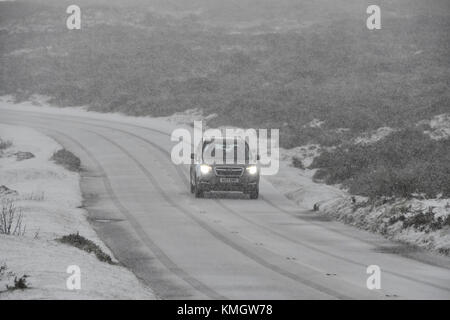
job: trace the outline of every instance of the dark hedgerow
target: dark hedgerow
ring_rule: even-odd
[[[423,194],[428,197],[436,197],[439,193],[446,197],[450,196],[450,139],[435,141],[415,128],[408,128],[392,134],[386,138],[370,145],[349,145],[339,147],[333,151],[325,151],[313,161],[311,168],[319,168],[314,179],[320,179],[329,184],[341,183],[350,189],[351,193],[372,197],[389,196],[410,197],[414,194]]]
[[[80,171],[81,167],[81,162],[79,158],[69,151],[65,149],[61,149],[54,153],[51,159],[52,160],[56,163],[63,166],[64,167],[68,170],[76,172]]]
[[[74,234],[66,235],[56,240],[62,243],[68,244],[80,249],[89,253],[94,253],[99,260],[111,264],[115,264],[110,256],[104,252],[102,250],[99,246],[92,241],[78,234]]]

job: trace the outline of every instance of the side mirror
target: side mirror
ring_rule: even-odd
[[[258,154],[256,158],[257,161],[260,161],[260,155]]]
[[[191,153],[191,160],[194,160],[195,156],[194,153]]]

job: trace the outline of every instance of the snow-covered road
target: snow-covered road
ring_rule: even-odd
[[[31,127],[48,135],[81,158],[84,169],[82,184],[86,207],[99,235],[112,251],[117,259],[130,269],[161,298],[293,299],[450,299],[450,259],[443,257],[423,257],[418,252],[416,260],[396,253],[403,251],[399,245],[372,234],[335,222],[321,219],[312,212],[299,209],[263,178],[261,186],[261,197],[258,201],[235,197],[195,199],[188,190],[188,167],[174,165],[170,159],[171,140],[169,136],[175,125],[159,120],[143,119],[58,110],[44,109],[40,112],[3,103],[0,107],[0,122]],[[381,269],[381,290],[368,290],[366,267],[377,264]]]

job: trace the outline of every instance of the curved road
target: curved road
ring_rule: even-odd
[[[56,111],[52,113],[18,110],[11,107],[0,107],[0,122],[31,127],[52,137],[81,158],[83,164],[82,185],[86,206],[95,229],[120,262],[131,270],[162,299],[429,299],[450,299],[450,259],[415,251],[372,234],[334,222],[321,219],[314,213],[300,210],[263,179],[261,186],[261,198],[255,201],[239,197],[220,197],[195,199],[188,190],[188,167],[173,165],[170,159],[171,142],[169,135],[173,128],[168,124],[151,120],[130,122],[109,116],[73,115]],[[377,264],[381,269],[381,290],[368,290],[366,267]]]

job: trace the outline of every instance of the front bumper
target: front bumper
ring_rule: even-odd
[[[217,176],[213,173],[207,175],[203,175],[199,178],[198,183],[202,190],[207,191],[250,191],[254,190],[258,187],[259,181],[259,175],[251,175],[245,174],[239,177],[235,177],[231,176],[229,177]],[[238,182],[221,182],[221,178],[231,178],[238,179]]]

